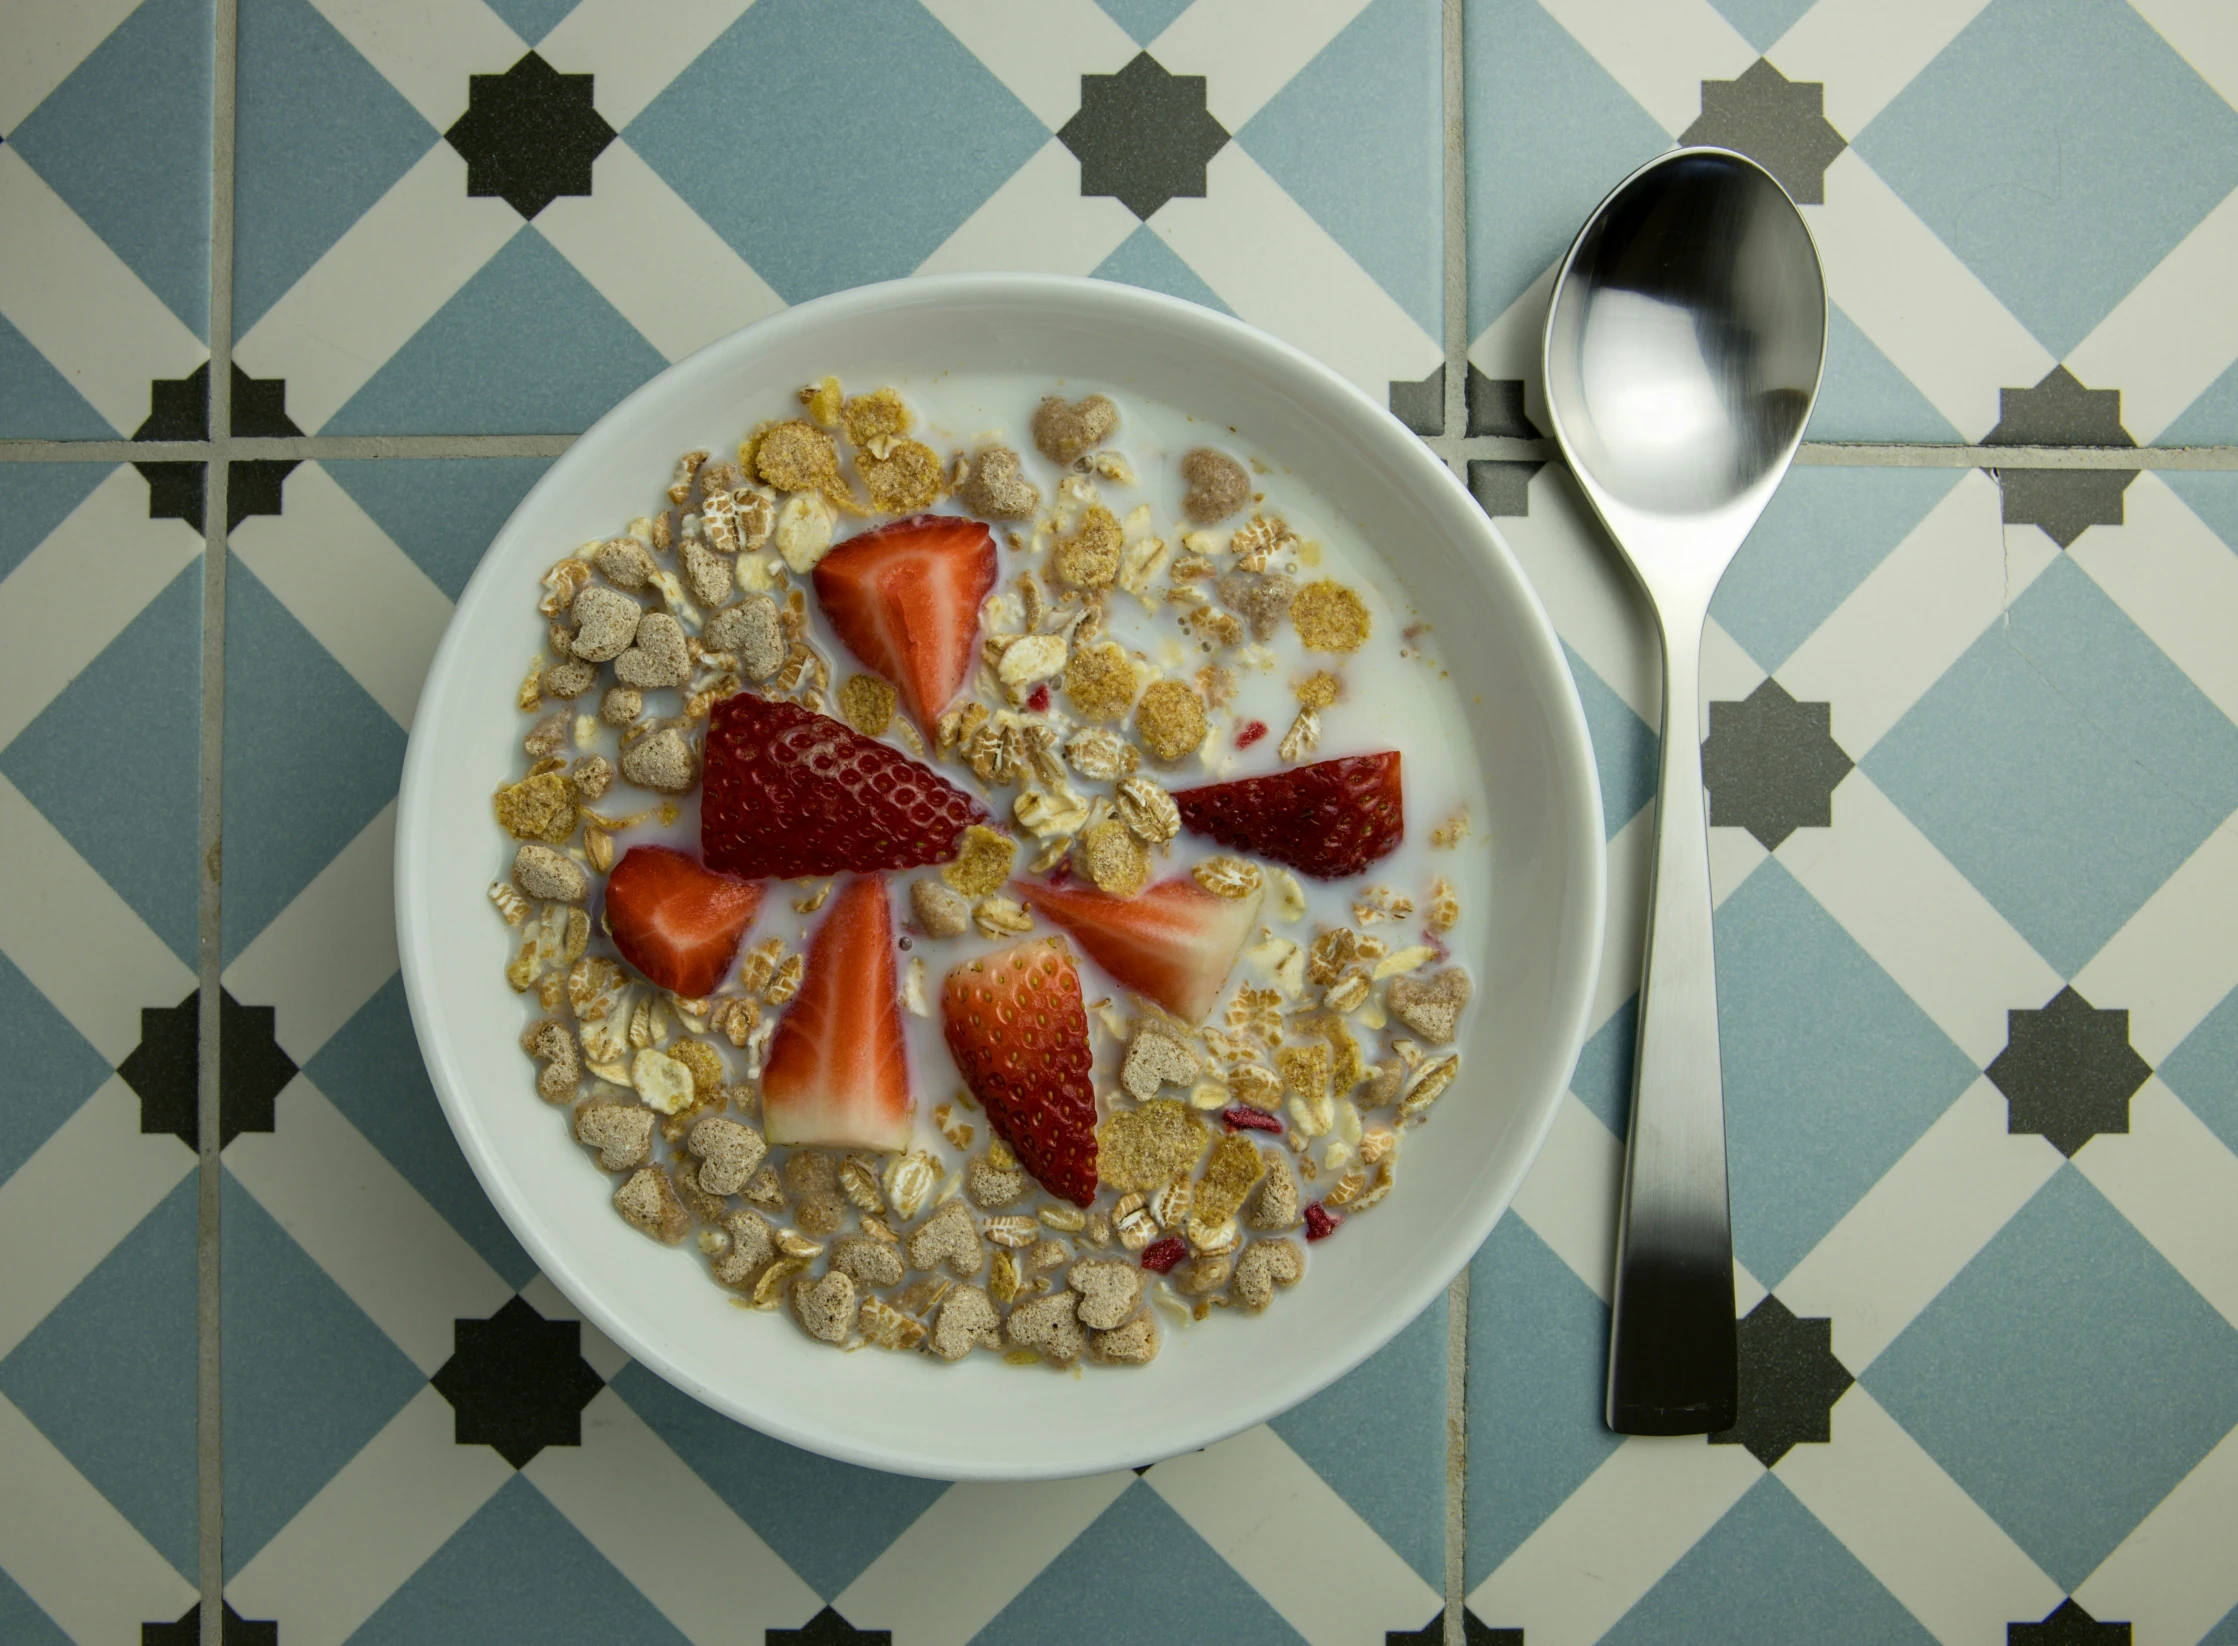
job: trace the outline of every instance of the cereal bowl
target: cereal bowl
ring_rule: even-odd
[[[1475,502],[1430,451],[1369,398],[1296,350],[1213,311],[1115,283],[1041,276],[977,275],[902,281],[808,302],[714,344],[635,391],[555,463],[500,531],[459,603],[421,692],[406,762],[396,844],[397,917],[407,996],[432,1080],[468,1160],[512,1230],[561,1292],[633,1357],[714,1408],[792,1444],[869,1467],[944,1479],[1030,1479],[1094,1473],[1196,1449],[1285,1410],[1358,1364],[1414,1318],[1465,1264],[1510,1201],[1550,1125],[1581,1046],[1598,962],[1605,891],[1600,798],[1582,710],[1551,626],[1515,561]],[[488,888],[506,872],[490,796],[519,763],[520,724],[506,713],[539,634],[521,598],[557,559],[637,512],[683,448],[735,438],[779,396],[829,373],[853,384],[1012,379],[1096,387],[1187,412],[1294,476],[1374,547],[1382,571],[1433,627],[1456,715],[1433,752],[1480,782],[1484,810],[1463,846],[1487,895],[1455,943],[1477,986],[1460,1034],[1461,1070],[1406,1157],[1404,1190],[1312,1248],[1310,1276],[1253,1319],[1228,1309],[1188,1327],[1151,1364],[1068,1374],[983,1353],[957,1363],[867,1350],[844,1355],[725,1301],[696,1252],[653,1244],[608,1209],[596,1167],[542,1102],[518,1041],[529,1015],[504,976],[515,935],[491,918]]]

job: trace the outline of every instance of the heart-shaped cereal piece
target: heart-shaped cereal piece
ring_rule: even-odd
[[[1238,512],[1251,497],[1250,474],[1233,458],[1212,448],[1196,448],[1185,455],[1180,466],[1187,486],[1182,503],[1183,511],[1193,523],[1206,527]]]
[[[964,478],[958,489],[958,496],[973,513],[987,519],[1018,520],[1030,518],[1040,506],[1040,492],[1023,474],[1019,455],[1007,446],[995,445],[982,448],[971,458]]]
[[[1120,1076],[1123,1089],[1139,1103],[1154,1099],[1162,1085],[1189,1086],[1200,1074],[1200,1061],[1188,1048],[1173,1039],[1148,1027],[1138,1030],[1128,1048]]]
[[[1093,1332],[1090,1341],[1090,1358],[1103,1364],[1124,1365],[1143,1365],[1155,1358],[1160,1348],[1160,1338],[1157,1324],[1152,1316],[1144,1314],[1113,1330]]]
[[[696,780],[696,767],[691,746],[679,729],[669,725],[626,744],[620,759],[621,774],[627,782],[663,793],[681,794],[689,791]]]
[[[1304,1254],[1295,1242],[1287,1240],[1259,1241],[1247,1248],[1237,1263],[1233,1283],[1234,1296],[1248,1310],[1255,1313],[1264,1310],[1272,1300],[1276,1289],[1293,1285],[1303,1276]]]
[[[570,610],[577,631],[571,647],[576,657],[592,662],[604,662],[620,656],[633,642],[643,611],[637,602],[613,589],[591,583],[575,595]]]
[[[814,1281],[803,1275],[793,1282],[791,1299],[797,1318],[808,1333],[819,1340],[836,1345],[844,1343],[853,1328],[859,1304],[855,1282],[845,1273],[831,1272]]]
[[[1038,450],[1053,462],[1066,465],[1109,439],[1119,426],[1118,408],[1107,396],[1092,393],[1069,405],[1059,396],[1052,395],[1041,401],[1032,418],[1032,434]]]
[[[714,1275],[720,1283],[734,1288],[749,1289],[775,1255],[774,1233],[770,1224],[756,1212],[741,1209],[727,1214],[720,1224],[729,1242],[713,1259]]]
[[[745,678],[759,683],[775,675],[784,662],[787,648],[778,607],[770,595],[757,593],[716,614],[708,623],[703,638],[709,648],[734,655]]]
[[[700,1187],[710,1195],[725,1196],[740,1192],[767,1155],[767,1146],[761,1134],[751,1127],[721,1115],[709,1115],[696,1122],[688,1138],[688,1150],[701,1161],[698,1175]]]
[[[976,1157],[966,1165],[964,1180],[965,1194],[974,1204],[984,1209],[997,1209],[1014,1204],[1027,1193],[1028,1181],[1022,1168],[1004,1149],[1002,1158],[987,1156]]]
[[[831,1249],[830,1266],[832,1271],[847,1275],[865,1288],[884,1288],[898,1285],[904,1277],[904,1266],[900,1250],[889,1242],[866,1235],[848,1235],[836,1241]]]
[[[1301,1197],[1297,1179],[1285,1160],[1274,1158],[1270,1160],[1267,1173],[1248,1203],[1244,1220],[1254,1229],[1273,1231],[1287,1230],[1296,1226],[1301,1218]]]
[[[1087,1340],[1076,1315],[1076,1297],[1068,1291],[1035,1298],[1014,1308],[1007,1321],[1007,1334],[1013,1345],[1037,1352],[1056,1366],[1070,1366],[1085,1349]]]
[[[645,1164],[650,1156],[650,1140],[655,1119],[654,1112],[640,1103],[591,1100],[575,1111],[573,1131],[577,1142],[599,1150],[601,1167],[609,1171],[629,1171]]]
[[[1390,1013],[1433,1045],[1452,1042],[1461,1012],[1471,998],[1472,988],[1467,972],[1453,968],[1426,978],[1403,976],[1391,981],[1387,997]]]
[[[907,1238],[907,1254],[910,1267],[931,1273],[945,1264],[961,1279],[979,1275],[986,1262],[984,1247],[966,1204],[960,1199],[947,1201]]]
[[[1066,1283],[1078,1296],[1077,1317],[1081,1324],[1098,1331],[1109,1331],[1122,1325],[1134,1311],[1140,1299],[1143,1272],[1133,1263],[1117,1259],[1083,1259],[1072,1264]]]
[[[624,1219],[648,1236],[669,1245],[679,1244],[693,1223],[666,1170],[656,1165],[645,1165],[633,1173],[616,1192],[613,1203]]]
[[[682,545],[681,562],[694,597],[708,607],[718,606],[728,599],[734,587],[734,570],[732,562],[708,544],[697,538],[685,538]]]
[[[948,1361],[960,1360],[976,1348],[1000,1349],[1001,1343],[1001,1317],[985,1291],[975,1286],[957,1286],[945,1294],[926,1344],[930,1352]]]
[[[690,658],[684,630],[675,618],[666,613],[646,614],[637,625],[633,644],[615,660],[615,675],[622,685],[645,691],[682,686],[690,678]]]

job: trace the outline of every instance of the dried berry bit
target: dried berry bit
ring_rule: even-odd
[[[539,1093],[547,1102],[558,1104],[573,1101],[580,1076],[580,1059],[574,1036],[564,1024],[555,1019],[546,1019],[531,1026],[523,1035],[521,1045],[529,1056],[545,1064],[539,1075],[537,1085]]]
[[[1052,1364],[1062,1367],[1071,1365],[1086,1348],[1086,1337],[1076,1315],[1076,1298],[1069,1290],[1033,1299],[1014,1308],[1006,1324],[1006,1335],[1016,1347],[1031,1350]]]
[[[565,843],[573,834],[577,820],[576,791],[562,772],[540,772],[497,792],[495,804],[498,821],[517,840],[540,840],[555,846]]]
[[[945,1265],[957,1277],[966,1279],[979,1275],[986,1263],[985,1247],[963,1200],[949,1200],[907,1238],[907,1257],[911,1268],[931,1273]]]
[[[597,670],[595,665],[579,658],[571,658],[551,666],[545,671],[541,680],[542,692],[556,699],[570,701],[579,697],[596,683]]]
[[[1303,1213],[1307,1240],[1312,1243],[1326,1238],[1342,1225],[1343,1218],[1330,1212],[1320,1203],[1307,1205]]]
[[[1272,1302],[1276,1289],[1294,1285],[1304,1274],[1304,1253],[1294,1242],[1287,1240],[1258,1241],[1246,1249],[1237,1261],[1232,1291],[1243,1308],[1255,1313],[1263,1310]]]
[[[595,1098],[580,1105],[573,1116],[573,1135],[578,1143],[599,1151],[599,1164],[608,1171],[630,1171],[650,1161],[651,1138],[656,1116],[640,1103]]]
[[[615,675],[621,685],[642,690],[678,688],[690,680],[691,662],[685,634],[677,620],[663,611],[645,615],[638,624],[633,644],[615,659]]]
[[[846,1273],[832,1272],[815,1281],[802,1274],[792,1282],[791,1299],[796,1317],[809,1335],[820,1341],[837,1345],[845,1342],[853,1329],[859,1304],[855,1283]]]
[[[1000,1349],[1002,1319],[987,1293],[977,1286],[955,1286],[943,1294],[925,1347],[943,1360],[958,1361],[977,1348]]]
[[[679,1244],[693,1223],[666,1170],[656,1165],[647,1165],[634,1172],[616,1192],[613,1203],[622,1216],[641,1232],[668,1245]]]
[[[1118,644],[1108,641],[1075,648],[1063,676],[1064,692],[1076,712],[1089,721],[1115,721],[1123,719],[1133,704],[1140,685],[1140,671]]]
[[[1148,886],[1152,869],[1145,844],[1114,817],[1087,827],[1077,838],[1075,853],[1080,871],[1104,893],[1121,898],[1134,898]]]
[[[1210,448],[1196,448],[1183,456],[1180,472],[1188,486],[1181,505],[1185,514],[1196,525],[1209,526],[1238,512],[1250,500],[1251,480],[1244,466],[1223,452]]]
[[[1140,1259],[1141,1267],[1149,1272],[1165,1274],[1174,1269],[1188,1254],[1188,1244],[1181,1236],[1169,1235],[1154,1242],[1143,1250]]]
[[[1244,723],[1237,733],[1236,742],[1237,748],[1242,749],[1251,747],[1269,734],[1269,728],[1264,721],[1253,719]]]
[[[643,611],[638,602],[614,590],[593,584],[583,588],[574,598],[569,610],[577,631],[571,647],[575,656],[594,663],[609,661],[619,656],[632,643]]]
[[[740,672],[750,681],[763,682],[773,677],[784,664],[786,645],[777,602],[766,594],[754,594],[720,612],[709,623],[702,637],[708,647],[735,656]]]
[[[992,829],[974,824],[962,833],[959,856],[940,871],[942,880],[964,898],[981,898],[996,891],[1008,880],[1016,853],[1016,842]]]
[[[1194,687],[1177,680],[1159,680],[1144,690],[1137,714],[1137,726],[1145,750],[1153,760],[1166,765],[1179,764],[1203,746],[1208,729],[1204,701]]]
[[[1189,1048],[1173,1038],[1147,1027],[1138,1030],[1130,1043],[1121,1069],[1120,1082],[1129,1097],[1142,1104],[1154,1100],[1163,1085],[1188,1086],[1201,1074],[1201,1062]]]
[[[1040,506],[1040,490],[1024,478],[1019,455],[1008,446],[995,445],[982,448],[965,464],[957,485],[957,495],[973,513],[989,519],[1018,520],[1030,519]]]
[[[1310,650],[1343,653],[1354,651],[1365,642],[1371,629],[1368,608],[1356,592],[1332,580],[1322,579],[1299,589],[1291,608],[1290,616],[1303,644]]]
[[[1099,1171],[1103,1182],[1118,1190],[1149,1190],[1162,1186],[1177,1174],[1192,1171],[1205,1152],[1207,1133],[1202,1119],[1179,1101],[1160,1099],[1107,1118],[1097,1130]]]
[[[624,779],[635,785],[668,794],[688,793],[697,779],[692,748],[681,731],[673,727],[664,727],[629,744],[622,752],[620,766]]]
[[[1222,1111],[1222,1120],[1230,1132],[1248,1129],[1272,1133],[1278,1135],[1284,1131],[1284,1124],[1278,1117],[1265,1111],[1246,1107],[1230,1107]]]
[[[700,1160],[699,1184],[709,1195],[724,1196],[739,1192],[762,1163],[768,1151],[762,1137],[754,1128],[720,1115],[709,1115],[695,1123],[688,1140],[689,1152]]]
[[[575,904],[583,902],[588,892],[588,881],[582,869],[568,856],[548,846],[530,843],[518,847],[512,870],[512,880],[529,897],[545,901]]]
[[[1059,396],[1047,396],[1036,409],[1031,424],[1034,441],[1040,452],[1052,462],[1067,465],[1107,440],[1116,432],[1119,422],[1118,408],[1107,396],[1092,393],[1069,405]]]
[[[1142,1365],[1156,1358],[1160,1347],[1159,1329],[1154,1318],[1146,1312],[1116,1329],[1091,1333],[1089,1351],[1091,1360],[1110,1365]]]
[[[1076,588],[1091,589],[1108,587],[1117,579],[1125,536],[1117,518],[1099,503],[1087,509],[1073,534],[1057,543],[1052,559],[1052,568],[1059,581]]]

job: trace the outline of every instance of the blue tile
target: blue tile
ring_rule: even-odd
[[[1816,1646],[1894,1646],[1901,1642],[1927,1646],[1934,1639],[1775,1476],[1766,1475],[1602,1638],[1607,1646],[1722,1646],[1735,1641],[1810,1641]]]
[[[1872,1394],[2061,1587],[2072,1591],[2238,1420],[2238,1336],[2072,1165],[2065,1165],[1860,1377]]]
[[[1813,441],[1903,441],[1961,443],[1958,432],[1838,305],[1829,302],[1825,363],[1820,390],[1805,435]]]
[[[2234,1608],[2221,1619],[2202,1639],[2198,1646],[2238,1646],[2238,1608]]]
[[[990,72],[915,0],[759,0],[626,128],[626,140],[788,302],[855,285],[909,274],[1049,138],[1049,132]],[[861,118],[828,123],[800,119],[841,87]]]
[[[1332,1386],[1270,1421],[1270,1427],[1322,1477],[1433,1589],[1443,1590],[1447,1446],[1446,1441],[1448,1309],[1442,1296],[1365,1363]]]
[[[69,1646],[69,1637],[4,1571],[0,1571],[0,1637],[14,1646]]]
[[[197,1577],[196,1332],[196,1179],[190,1172],[4,1360],[0,1360],[0,1390],[189,1583]],[[177,1143],[159,1137],[144,1144],[176,1151]]]
[[[1608,1308],[1516,1214],[1506,1214],[1471,1262],[1466,1396],[1469,1468],[1466,1511],[1466,1586],[1474,1590],[1623,1443],[1603,1422]]]
[[[1147,46],[1190,5],[1191,0],[1096,0],[1099,7],[1112,18],[1139,44]]]
[[[226,1567],[229,1575],[241,1569],[427,1382],[418,1370],[227,1170],[223,1175],[220,1226],[223,1240],[221,1334]]]
[[[1964,477],[1965,470],[1807,467],[1793,470],[1782,483],[1717,588],[1711,613],[1761,668],[1774,673]]]
[[[1236,140],[1434,340],[1442,337],[1442,130],[1441,7],[1436,0],[1374,0],[1236,134]]]
[[[2163,472],[2157,477],[2172,488],[2191,511],[2222,539],[2225,545],[2238,552],[2238,472]]]
[[[2238,182],[2238,115],[2128,6],[2089,0],[1995,0],[1861,132],[1850,135],[1860,155],[1913,208],[2055,357],[2067,354]]]
[[[1592,742],[1601,791],[1605,836],[1612,837],[1656,795],[1660,737],[1565,642],[1563,649],[1580,697]]]
[[[834,1598],[949,1488],[945,1483],[885,1474],[801,1451],[730,1420],[633,1362],[613,1380],[612,1388],[822,1599]]]
[[[0,1137],[0,1181],[1,1185],[106,1081],[110,1066],[6,956],[0,954],[0,1066],[8,1070],[5,1110],[9,1124]]]
[[[350,1637],[355,1646],[422,1646],[435,1641],[535,1642],[540,1646],[684,1646],[684,1639],[657,1608],[524,1477],[514,1476]]]
[[[238,15],[234,305],[237,331],[249,328],[440,139],[434,128],[305,0],[242,0]]]
[[[236,557],[230,563],[226,592],[227,653],[223,774],[226,847],[222,944],[225,963],[229,964],[372,819],[397,792],[406,734]]]
[[[1717,9],[1759,53],[1766,52],[1812,4],[1814,0],[1714,0]]]
[[[1143,1481],[1138,1480],[973,1638],[973,1646],[1136,1646],[1143,1642],[1219,1641],[1222,1646],[1298,1646],[1301,1637]],[[902,1628],[906,1619],[866,1618],[853,1621],[861,1628]],[[1156,1581],[1145,1583],[1145,1573],[1157,1573]]]
[[[431,459],[325,460],[322,467],[443,592],[455,601],[503,523],[553,460],[545,458],[493,458],[489,459]]]
[[[0,464],[0,580],[12,573],[114,470],[112,465],[94,462],[27,463]],[[5,378],[4,366],[0,366],[0,380]]]
[[[1618,1137],[1626,1135],[1633,1078],[1637,1033],[1637,997],[1636,992],[1592,1035],[1583,1048],[1571,1081],[1571,1091]]]
[[[5,139],[197,338],[207,338],[214,25],[210,0],[145,0]]]
[[[2233,1150],[2238,1152],[2238,991],[2234,991],[2206,1016],[2162,1063],[2157,1071],[2162,1081]]]
[[[1718,909],[1715,925],[1717,982],[1736,1257],[1765,1284],[1775,1286],[1978,1076],[1977,1068],[1775,859],[1762,864]]]
[[[2238,804],[2238,731],[2068,557],[2059,556],[1866,757],[1861,767],[2062,976],[2072,976]]]
[[[400,973],[390,979],[313,1057],[303,1073],[516,1291],[534,1277],[537,1268],[503,1222],[462,1154],[428,1079],[407,1010]]]
[[[112,428],[67,379],[14,327],[0,316],[0,439],[114,439],[121,431]],[[85,465],[93,470],[97,479],[105,471],[98,465]]]
[[[1234,311],[1146,224],[1138,227],[1092,272],[1093,276],[1163,292],[1230,315]]]
[[[489,0],[490,7],[512,27],[527,45],[536,45],[561,21],[576,8],[581,0]]]
[[[2238,362],[2227,369],[2173,420],[2152,443],[2156,445],[2174,446],[2198,444],[2222,444],[2238,442]]]
[[[1496,319],[1561,256],[1595,205],[1632,169],[1670,146],[1670,137],[1536,0],[1472,0],[1467,12],[1465,63],[1470,331],[1473,336]]]
[[[195,965],[198,922],[199,755],[202,565],[198,555],[0,755],[0,769],[185,964]],[[88,760],[88,750],[104,751],[103,759]]]
[[[520,231],[321,428],[325,434],[394,433],[576,432],[587,427],[635,387],[665,367],[667,361],[538,232]]]

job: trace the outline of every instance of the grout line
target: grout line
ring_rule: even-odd
[[[222,803],[225,606],[230,477],[237,0],[214,0],[209,312],[209,457],[204,486],[205,545],[200,762],[198,937],[197,1482],[201,1646],[223,1646],[224,1602],[221,1205]]]
[[[2003,470],[2238,471],[2238,446],[2136,447],[2080,446],[2005,446],[1846,442],[1807,442],[1800,447],[1794,462],[1799,466],[1930,468]],[[1428,437],[1426,443],[1449,464],[1471,458],[1510,461],[1561,461],[1555,441],[1492,436]]]
[[[1468,1317],[1470,1304],[1470,1268],[1465,1264],[1448,1289],[1446,1440],[1446,1533],[1444,1550],[1445,1646],[1464,1646],[1466,1581],[1465,1565],[1468,1468],[1466,1410]]]
[[[556,457],[568,449],[579,435],[227,437],[224,442],[234,459],[309,460],[315,459]],[[0,440],[0,462],[202,460],[214,455],[218,440],[176,442]]]
[[[1444,389],[1441,426],[1449,438],[1465,435],[1468,329],[1466,262],[1466,189],[1464,137],[1463,0],[1444,0],[1441,49],[1443,116],[1443,143]],[[1466,462],[1457,456],[1446,459],[1465,484]]]

